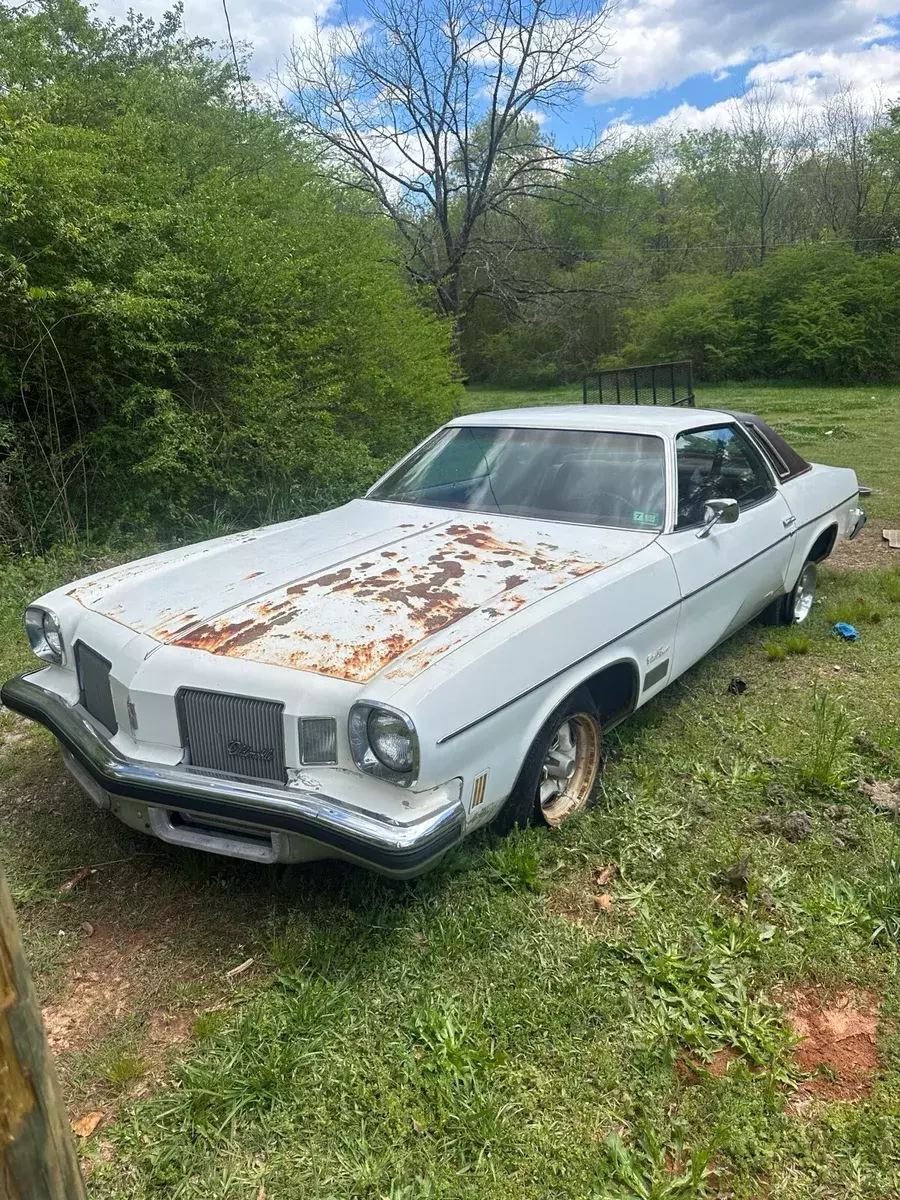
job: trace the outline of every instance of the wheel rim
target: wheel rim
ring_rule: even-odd
[[[793,623],[798,624],[806,620],[810,613],[815,595],[816,575],[816,569],[814,564],[808,563],[804,568],[799,579],[795,590],[793,612]]]
[[[600,735],[596,721],[585,712],[569,716],[560,726],[551,741],[542,764],[538,793],[538,799],[542,815],[547,824],[556,827],[574,812],[584,809],[590,801],[599,765]]]

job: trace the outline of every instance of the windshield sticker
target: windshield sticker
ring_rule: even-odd
[[[657,525],[660,524],[660,515],[658,512],[638,510],[633,510],[632,515],[632,520],[639,524]]]

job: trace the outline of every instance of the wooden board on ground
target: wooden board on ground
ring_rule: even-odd
[[[883,538],[888,541],[889,547],[892,549],[900,549],[900,530],[888,530],[886,528],[883,532]]]

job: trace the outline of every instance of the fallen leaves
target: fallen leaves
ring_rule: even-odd
[[[102,1111],[92,1111],[73,1122],[71,1127],[74,1134],[80,1138],[86,1138],[93,1134],[103,1117]]]
[[[598,887],[605,887],[609,885],[616,874],[618,869],[617,864],[611,863],[595,872],[595,882]]]
[[[900,814],[900,779],[886,780],[876,780],[869,775],[861,780],[858,786],[860,792],[870,798],[876,811],[896,815]]]
[[[594,872],[594,883],[599,888],[605,888],[610,885],[617,872],[617,864],[611,863]],[[593,900],[594,907],[599,911],[610,913],[614,907],[614,901],[612,895],[605,891],[594,895]]]
[[[86,866],[79,869],[62,884],[58,889],[59,893],[69,893],[90,879],[93,873],[93,868]]]
[[[562,887],[555,890],[551,896],[549,906],[551,912],[585,928],[593,928],[601,914],[609,915],[614,911],[615,903],[611,885],[618,872],[618,864],[611,863],[593,868],[587,867],[575,878],[571,879]]]

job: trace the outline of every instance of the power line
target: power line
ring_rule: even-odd
[[[228,12],[226,0],[222,0],[225,16],[230,46],[235,67],[242,105],[242,110],[246,116],[247,107],[241,72],[239,65]]]

